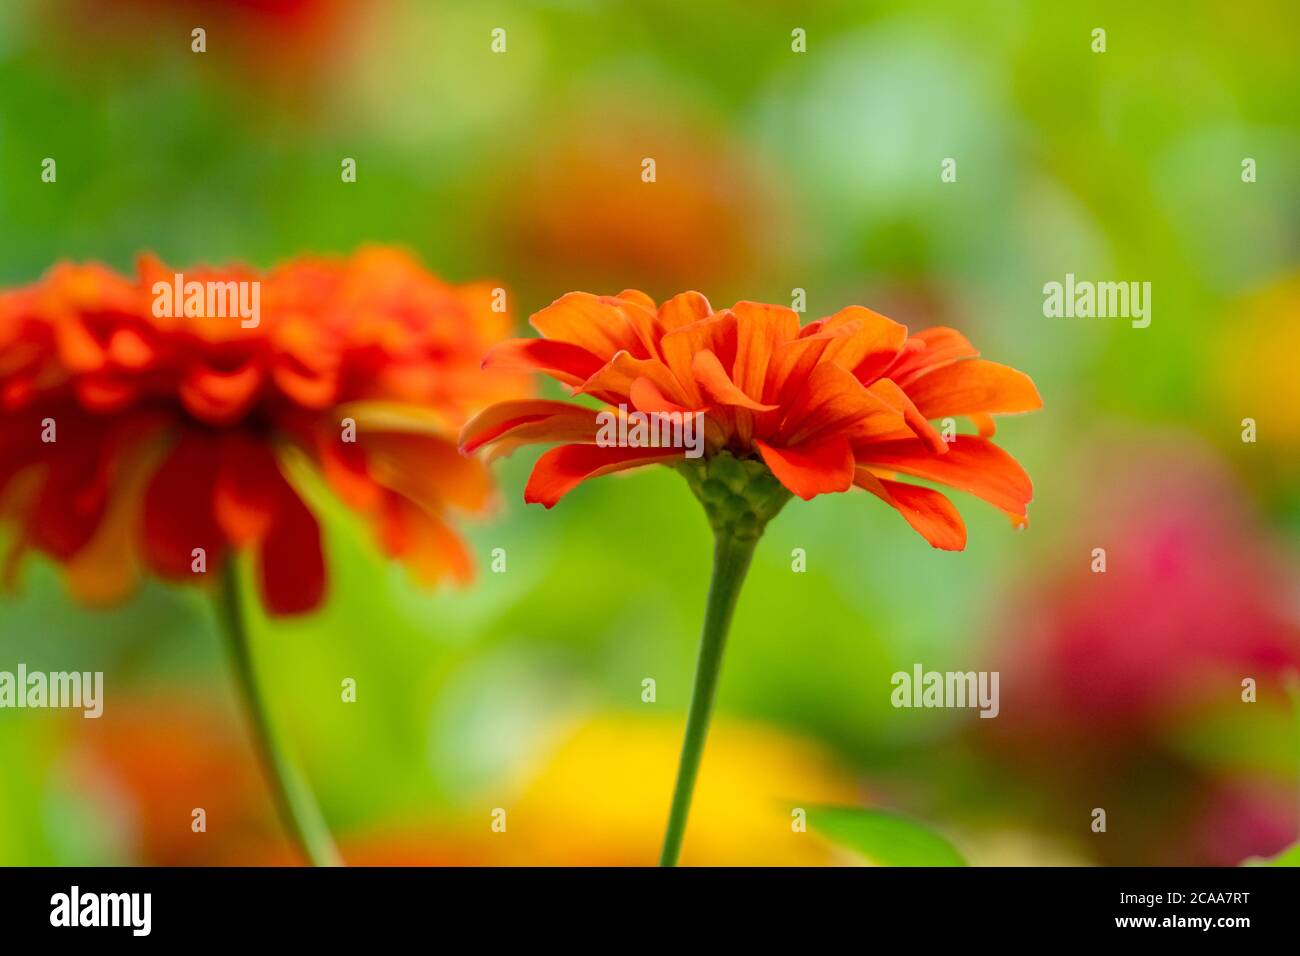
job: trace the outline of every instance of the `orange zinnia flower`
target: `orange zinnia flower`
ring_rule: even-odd
[[[484,367],[539,370],[618,411],[551,401],[509,401],[490,407],[468,423],[460,434],[463,451],[489,446],[499,455],[531,443],[564,443],[542,455],[530,476],[524,499],[549,507],[585,479],[653,463],[670,463],[680,469],[707,513],[715,538],[714,560],[694,688],[660,863],[671,867],[678,860],[715,694],[726,634],[759,536],[793,494],[806,499],[858,485],[891,505],[936,548],[959,550],[965,546],[965,527],[953,504],[938,491],[896,480],[898,474],[937,482],[982,496],[1023,526],[1033,488],[1018,463],[991,443],[993,414],[1030,411],[1042,405],[1034,384],[1019,371],[981,359],[968,341],[953,329],[934,328],[909,336],[905,326],[856,305],[801,328],[794,310],[746,301],[716,313],[700,293],[685,292],[658,306],[647,295],[629,290],[611,298],[571,292],[531,318],[543,338],[506,341],[489,352]],[[929,421],[958,415],[973,418],[980,435],[943,435]],[[702,442],[687,441],[687,417],[702,433]],[[669,444],[688,443],[693,456]]]
[[[109,602],[129,594],[141,565],[166,579],[202,581],[210,563],[221,583],[216,604],[285,826],[313,862],[334,863],[339,858],[311,796],[276,739],[256,681],[232,555],[252,552],[265,606],[273,614],[299,613],[319,605],[327,583],[318,522],[296,486],[293,459],[314,465],[345,502],[372,522],[384,552],[407,563],[421,582],[469,577],[472,563],[447,514],[483,509],[491,487],[484,467],[457,454],[454,431],[475,408],[517,392],[511,375],[481,375],[477,358],[510,322],[490,288],[446,286],[399,252],[375,248],[343,260],[303,258],[263,276],[241,267],[176,273],[146,256],[133,280],[96,265],[58,267],[32,287],[0,293],[0,512],[19,526],[9,570],[26,549],[41,550],[63,564],[72,590],[86,601]]]
[[[1017,462],[991,442],[994,414],[1030,411],[1042,405],[1036,388],[1024,373],[984,359],[961,334],[950,328],[931,328],[909,336],[905,326],[858,305],[800,327],[798,315],[786,307],[746,302],[715,312],[698,292],[683,293],[658,306],[641,292],[627,291],[613,297],[571,292],[531,318],[543,338],[506,341],[489,352],[484,367],[539,370],[604,403],[647,414],[702,413],[706,461],[721,455],[762,462],[785,490],[804,499],[860,486],[890,504],[937,549],[960,550],[965,546],[965,527],[954,505],[941,492],[896,480],[899,475],[931,481],[980,496],[1023,525],[1033,487]],[[550,507],[584,479],[652,463],[687,464],[680,448],[597,445],[598,410],[561,401],[508,401],[486,410],[467,424],[460,439],[466,452],[488,445],[501,455],[529,443],[564,442],[540,457],[525,491],[525,500]],[[979,435],[940,435],[930,420],[967,415],[977,424]]]
[[[154,285],[172,286],[174,272],[151,257],[142,258],[136,278],[123,278],[97,265],[60,265],[34,286],[0,293],[0,510],[20,526],[10,567],[24,549],[41,550],[63,564],[73,593],[102,604],[128,595],[142,567],[168,579],[194,580],[196,548],[214,568],[228,552],[253,552],[267,610],[282,615],[310,610],[320,603],[327,583],[318,522],[291,480],[293,457],[315,464],[335,493],[372,523],[384,552],[406,562],[420,582],[468,578],[472,563],[448,521],[451,511],[480,511],[491,489],[485,468],[456,454],[455,431],[472,410],[519,391],[511,376],[483,376],[477,366],[482,349],[508,329],[509,317],[493,310],[489,286],[453,287],[438,281],[403,253],[372,248],[345,260],[301,258],[262,276],[242,268],[185,271],[184,283],[260,283],[260,315],[255,323],[234,317],[172,315],[155,313]]]

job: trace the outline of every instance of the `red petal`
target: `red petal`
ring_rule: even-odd
[[[274,615],[291,615],[313,610],[321,601],[326,587],[326,570],[322,551],[319,525],[309,509],[281,474],[277,472],[279,479],[276,492],[275,518],[262,542],[259,559],[262,595],[268,612]]]
[[[204,548],[208,573],[220,573],[226,547],[225,539],[215,517],[213,505],[216,477],[220,463],[220,444],[213,436],[195,431],[186,431],[179,439],[150,482],[145,494],[143,518],[144,554],[147,564],[160,576],[171,579],[184,579],[192,577],[193,548]]]
[[[223,438],[214,491],[214,511],[217,521],[227,538],[237,547],[245,546],[261,539],[271,525],[278,502],[279,484],[283,481],[275,455],[265,443],[241,432],[232,432]]]

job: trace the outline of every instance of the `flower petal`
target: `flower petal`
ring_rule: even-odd
[[[1013,413],[1031,411],[1042,407],[1042,400],[1032,380],[1022,372],[1007,366],[982,359],[974,359],[943,366],[918,377],[906,386],[905,390],[926,418],[984,413]]]
[[[473,577],[473,563],[463,541],[444,521],[435,514],[400,495],[395,494],[388,497],[379,517],[378,530],[381,548],[386,555],[401,561],[417,584],[430,587],[449,575],[457,583],[468,583]]]
[[[275,518],[261,544],[258,560],[262,596],[268,613],[275,615],[293,615],[312,610],[322,601],[326,586],[326,572],[319,525],[312,513],[281,473],[277,471]]]
[[[797,395],[778,434],[782,444],[797,444],[825,433],[835,432],[850,440],[893,433],[907,427],[902,414],[879,397],[873,394],[847,370],[834,363],[821,363],[813,369],[802,392]]]
[[[824,321],[823,330],[830,331],[845,327],[851,330],[847,336],[839,337],[828,345],[822,360],[835,362],[851,372],[863,382],[871,382],[895,359],[907,338],[907,327],[862,306],[851,306],[841,310]]]
[[[736,348],[736,317],[727,310],[679,327],[663,336],[659,344],[663,360],[687,393],[690,407],[698,407],[703,401],[692,370],[693,357],[699,352],[707,349],[715,354],[725,369],[734,359]]]
[[[492,489],[491,479],[482,461],[459,453],[453,441],[431,434],[363,431],[359,437],[369,462],[369,470],[375,481],[421,504],[431,511],[440,512],[448,506],[469,512],[481,512],[488,503]]]
[[[267,444],[246,433],[235,431],[223,436],[214,490],[213,506],[216,518],[227,539],[236,547],[243,547],[260,540],[271,526],[279,500],[279,485],[283,481],[274,453]]]
[[[529,323],[545,338],[578,346],[603,361],[609,361],[618,351],[627,351],[639,359],[651,355],[642,334],[624,308],[637,309],[636,304],[611,297],[602,297],[583,292],[571,292],[559,298],[549,306],[532,315]]]
[[[639,377],[632,382],[629,391],[629,398],[634,409],[638,411],[649,413],[679,413],[690,414],[690,410],[682,405],[668,399],[651,379],[646,377]]]
[[[692,361],[692,372],[697,383],[712,400],[720,404],[740,407],[756,411],[772,411],[779,406],[773,405],[765,405],[755,400],[735,383],[727,374],[720,360],[712,351],[703,350],[696,353]]]
[[[586,444],[573,444],[551,449],[539,458],[528,481],[524,495],[526,503],[541,503],[547,508],[553,507],[561,498],[584,480],[644,465],[682,460],[682,449],[608,447]]]
[[[738,386],[758,402],[762,400],[769,366],[773,352],[779,344],[794,340],[799,334],[799,315],[787,307],[746,301],[737,303],[731,310],[738,320],[737,352],[732,377]]]
[[[639,378],[646,378],[652,381],[665,396],[679,404],[690,404],[690,397],[666,364],[657,359],[638,359],[625,352],[620,352],[576,389],[578,393],[590,395],[610,404],[625,404],[629,401],[632,383]]]
[[[1014,458],[987,440],[972,435],[957,435],[945,455],[934,455],[918,440],[855,444],[854,451],[858,464],[905,474],[931,481],[976,495],[1020,521],[1025,520],[1027,506],[1032,498],[1032,482]]]
[[[531,442],[595,440],[597,410],[571,403],[547,400],[520,400],[502,402],[485,409],[465,424],[460,433],[459,441],[462,452],[469,455],[485,445],[498,443],[509,437],[521,437],[521,430],[528,426]]]
[[[851,488],[854,474],[854,458],[849,442],[839,435],[832,435],[823,440],[805,442],[797,446],[775,447],[761,440],[754,440],[765,462],[780,482],[789,490],[806,501],[820,494],[842,492]]]
[[[482,369],[523,369],[543,372],[569,385],[579,385],[600,369],[604,363],[595,355],[580,346],[565,342],[542,339],[512,339],[496,344],[482,360]]]
[[[942,436],[929,422],[903,390],[889,378],[875,380],[868,390],[901,413],[905,421],[914,434],[924,442],[931,451],[937,454],[946,454],[948,447]]]
[[[939,326],[922,330],[909,337],[903,350],[885,373],[896,382],[905,387],[911,379],[942,366],[964,359],[979,357],[979,352],[961,333],[951,328]]]
[[[698,292],[688,291],[677,295],[666,301],[658,309],[658,319],[663,329],[668,332],[708,317],[714,313],[706,297]]]
[[[226,549],[226,542],[213,510],[214,489],[220,460],[220,444],[214,436],[194,430],[188,430],[182,434],[149,483],[144,499],[143,522],[143,554],[148,565],[161,577],[177,580],[192,578],[193,549],[203,548],[208,571],[218,571]]]
[[[218,426],[230,425],[242,418],[255,403],[264,380],[263,371],[256,361],[250,361],[235,370],[221,371],[202,365],[196,365],[189,369],[178,389],[181,402],[192,415],[206,423]]]
[[[864,467],[855,470],[854,484],[870,492],[896,509],[914,530],[921,534],[934,548],[951,551],[964,550],[966,543],[966,531],[963,520],[953,503],[940,492],[927,488],[880,478]]]

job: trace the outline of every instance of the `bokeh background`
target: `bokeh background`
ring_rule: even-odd
[[[974,864],[1236,864],[1295,842],[1300,801],[1300,699],[1288,698],[1288,675],[1300,669],[1300,387],[1300,41],[1295,3],[971,3],[423,2],[315,0],[10,0],[0,9],[0,283],[27,284],[60,259],[99,260],[126,271],[146,249],[179,266],[402,244],[447,279],[501,281],[519,321],[567,290],[704,291],[718,307],[742,298],[784,302],[804,288],[809,319],[861,302],[914,327],[948,323],[1038,382],[1046,410],[1002,424],[1000,440],[1035,477],[1030,528],[1016,533],[994,509],[963,499],[971,542],[965,554],[936,553],[879,502],[859,491],[790,506],[768,530],[735,621],[684,863],[830,863],[856,859],[790,827],[790,807],[829,802],[896,809],[947,835]],[[326,521],[332,592],[320,614],[254,630],[262,683],[352,863],[651,864],[662,832],[690,686],[708,571],[709,531],[682,480],[663,468],[586,484],[549,513],[521,502],[531,453],[499,466],[500,508],[470,530],[480,575],[469,589],[422,593],[376,555],[358,524],[337,508]],[[90,613],[69,602],[51,565],[31,559],[0,603],[0,669],[104,670],[107,706],[100,721],[56,711],[0,711],[0,864],[272,863],[296,860],[275,821],[204,596],[155,584],[120,610]],[[891,708],[890,674],[919,662],[928,669],[1001,671],[1001,715]],[[1152,282],[1152,323],[1043,317],[1042,285],[1070,273],[1085,279]],[[207,809],[208,832],[191,833],[191,808]],[[40,181],[42,158],[57,159],[58,183]],[[506,549],[507,573],[489,572],[491,549]],[[490,831],[493,808],[509,810],[507,833]],[[193,27],[207,29],[207,53],[190,52]],[[957,183],[939,182],[945,157],[957,159]],[[357,160],[357,182],[341,183],[342,158]],[[357,702],[340,701],[342,678],[357,680]],[[1094,547],[1107,549],[1107,573],[1091,572]],[[657,182],[641,182],[642,158],[656,159]],[[1095,807],[1107,809],[1107,833],[1090,830]],[[1242,419],[1257,421],[1258,441],[1242,442]],[[1246,677],[1258,681],[1257,703],[1240,699]],[[793,29],[806,30],[807,53],[791,51]],[[1243,158],[1257,161],[1257,182],[1242,182]],[[792,572],[792,549],[806,550],[807,572]],[[496,27],[506,29],[506,53],[489,49]],[[657,680],[657,701],[642,702],[644,678]]]

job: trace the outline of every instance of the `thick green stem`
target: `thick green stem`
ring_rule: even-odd
[[[737,537],[726,529],[716,529],[714,560],[695,679],[668,823],[660,860],[660,866],[675,866],[679,857],[699,767],[705,744],[728,630],[741,588],[758,540],[757,536]]]
[[[291,760],[276,731],[257,683],[240,592],[237,566],[231,561],[223,570],[217,604],[219,622],[230,650],[236,679],[243,697],[257,749],[283,825],[308,861],[314,866],[341,866],[342,862],[325,822],[308,784]]]

